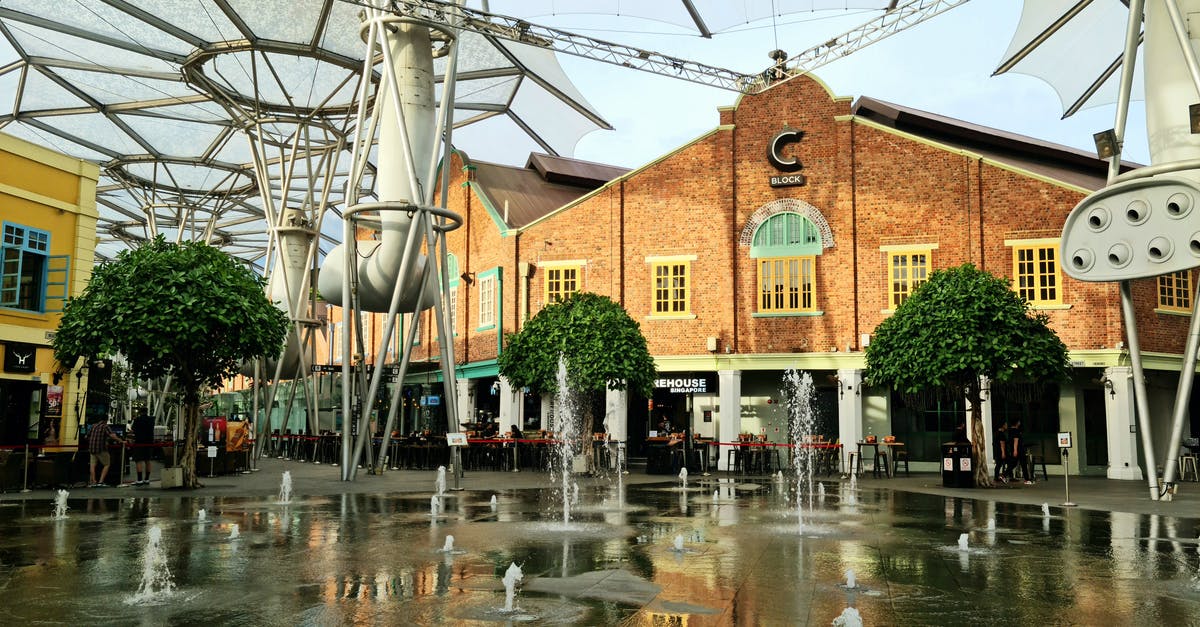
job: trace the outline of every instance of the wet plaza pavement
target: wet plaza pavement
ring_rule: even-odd
[[[259,473],[210,479],[207,487],[192,494],[138,487],[72,490],[65,519],[52,518],[52,492],[0,495],[0,586],[9,594],[0,611],[2,624],[181,624],[326,625],[352,624],[829,625],[853,607],[866,625],[1200,625],[1200,512],[1192,495],[1159,505],[1130,482],[1071,479],[1075,508],[1062,508],[1061,478],[1028,489],[942,490],[936,475],[857,482],[828,477],[801,495],[798,515],[796,484],[771,477],[693,476],[684,488],[679,478],[641,475],[581,479],[568,523],[548,473],[472,473],[438,500],[442,512],[431,515],[435,472],[400,471],[343,484],[334,468],[265,460]],[[162,557],[175,589],[140,595],[148,535],[160,529]],[[504,612],[503,575],[514,562],[524,571],[511,612]],[[295,495],[286,505],[277,495],[282,471],[289,470]]]

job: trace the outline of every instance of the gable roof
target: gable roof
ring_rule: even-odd
[[[476,191],[508,228],[519,229],[572,202],[626,173],[629,169],[586,161],[533,153],[524,168],[484,162],[472,162]]]
[[[863,96],[852,105],[852,114],[879,125],[979,155],[983,158],[1056,181],[1093,191],[1105,187],[1108,163],[1089,152]],[[524,168],[486,162],[470,161],[474,191],[495,214],[496,219],[509,229],[520,229],[574,202],[608,183],[629,173],[630,169],[571,158],[532,153]],[[1131,162],[1122,162],[1123,172],[1140,166]]]
[[[938,142],[952,147],[969,151],[991,160],[1093,191],[1103,188],[1107,181],[1108,162],[1089,152],[932,113],[862,96],[851,106],[853,114],[881,125]],[[1122,161],[1121,172],[1136,168],[1138,164]]]

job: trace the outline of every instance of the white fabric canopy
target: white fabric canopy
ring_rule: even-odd
[[[1020,21],[1000,66],[1012,65],[1006,70],[1041,78],[1058,93],[1065,117],[1081,109],[1115,102],[1119,85],[1121,58],[1124,47],[1128,8],[1121,0],[1094,0],[1074,14],[1070,15],[1081,3],[1077,0],[1032,0],[1024,3]],[[1132,94],[1133,99],[1141,99],[1143,95],[1141,60],[1139,55]]]

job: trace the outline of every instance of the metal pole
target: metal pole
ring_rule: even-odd
[[[1065,500],[1061,505],[1065,507],[1073,507],[1077,505],[1071,501],[1069,495],[1069,468],[1067,462],[1069,455],[1069,449],[1061,449],[1063,458],[1064,474]]]
[[[1126,329],[1126,339],[1129,346],[1135,394],[1135,401],[1138,426],[1146,468],[1147,480],[1152,500],[1159,500],[1160,492],[1150,426],[1150,415],[1135,313],[1130,283],[1127,279],[1119,282],[1121,301],[1121,306]]]
[[[31,491],[28,487],[28,472],[29,450],[28,441],[25,445],[25,451],[23,465],[24,466],[23,473],[23,486],[21,492],[23,493],[27,493]]]
[[[1176,392],[1171,437],[1164,462],[1163,488],[1162,499],[1171,501],[1175,490],[1176,471],[1179,465],[1179,453],[1182,441],[1183,430],[1187,422],[1189,405],[1197,360],[1197,352],[1200,348],[1200,288],[1193,299],[1193,310],[1184,351],[1184,357]]]

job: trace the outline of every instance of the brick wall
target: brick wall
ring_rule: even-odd
[[[449,234],[450,250],[459,256],[461,271],[479,272],[499,265],[504,267],[504,332],[516,331],[519,317],[518,261],[530,262],[535,269],[528,285],[530,316],[542,307],[545,264],[566,260],[587,260],[581,275],[581,288],[617,299],[641,325],[654,355],[706,355],[705,338],[715,336],[741,353],[818,352],[854,345],[886,317],[888,275],[882,245],[934,243],[933,269],[971,262],[993,273],[1012,278],[1012,253],[1004,240],[1058,236],[1067,213],[1085,193],[997,165],[968,154],[850,118],[850,100],[833,98],[819,81],[801,77],[719,111],[722,127],[516,234],[504,237],[465,182],[468,175],[456,160],[450,207],[466,216],[463,228]],[[764,205],[785,198],[800,200],[819,210],[832,231],[834,244],[817,258],[817,316],[757,317],[756,269],[747,245],[738,244],[742,231]],[[1062,276],[1063,309],[1047,310],[1053,326],[1072,350],[1108,347],[1123,339],[1116,285],[1077,282]],[[648,257],[692,254],[691,319],[650,319],[652,277]],[[1180,352],[1188,318],[1155,314],[1155,281],[1137,281],[1134,287],[1145,351]],[[478,288],[462,285],[459,294],[459,361],[478,361],[496,357],[496,331],[476,333]],[[804,131],[803,139],[788,149],[803,165],[805,186],[772,188],[767,180],[778,173],[765,159],[770,139],[786,126]]]

